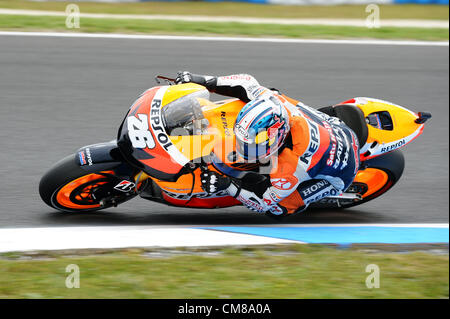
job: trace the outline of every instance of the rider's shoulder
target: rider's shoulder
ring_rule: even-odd
[[[292,148],[293,152],[300,156],[304,154],[307,149],[309,144],[310,136],[309,128],[307,119],[302,116],[294,116],[289,119],[290,120],[292,143]]]

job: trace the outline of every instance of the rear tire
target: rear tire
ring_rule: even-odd
[[[114,187],[117,183],[113,171],[97,172],[96,173],[88,172],[81,168],[76,160],[76,156],[73,154],[56,163],[40,180],[39,189],[40,196],[45,203],[51,207],[66,212],[83,212],[94,211],[103,209],[120,204],[134,197],[136,193],[122,193],[114,192]],[[109,201],[101,203],[107,193]],[[95,193],[104,195],[95,197]]]
[[[392,188],[398,181],[402,175],[404,169],[405,163],[403,154],[400,149],[392,152],[388,153],[366,161],[363,164],[366,168],[360,171],[371,170],[369,174],[378,174],[386,177],[385,178],[382,183],[365,183],[361,181],[358,181],[358,174],[357,176],[352,184],[347,191],[353,187],[360,190],[355,192],[361,194],[364,199],[349,203],[340,203],[340,205],[330,203],[325,199],[311,205],[310,207],[321,208],[347,208],[357,206],[379,197],[380,196]]]

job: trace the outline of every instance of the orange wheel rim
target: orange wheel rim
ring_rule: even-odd
[[[355,177],[354,182],[358,182],[367,185],[368,189],[362,196],[364,198],[369,196],[381,189],[385,186],[388,180],[388,174],[382,170],[374,168],[366,168],[366,169],[359,171]]]
[[[56,200],[58,204],[66,208],[75,209],[89,209],[98,208],[102,206],[98,203],[94,203],[95,199],[92,198],[92,192],[93,188],[108,183],[105,179],[104,175],[92,173],[81,177],[74,180],[63,186],[58,192],[56,196]],[[79,202],[87,202],[92,201],[92,204],[82,204],[76,203],[72,200],[75,199]],[[101,173],[112,174],[115,172],[109,171]],[[97,179],[99,183],[92,183],[96,181]],[[74,194],[74,193],[78,189],[78,193]],[[81,186],[86,185],[86,188]]]

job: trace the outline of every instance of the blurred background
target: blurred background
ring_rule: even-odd
[[[403,178],[393,189],[378,199],[352,209],[303,213],[284,221],[294,228],[296,224],[448,223],[448,193],[449,119],[448,0],[265,0],[231,1],[139,1],[132,0],[52,1],[0,0],[0,168],[0,228],[24,228],[140,225],[151,228],[255,224],[261,227],[274,227],[272,220],[241,207],[211,211],[176,208],[136,199],[112,209],[92,214],[61,214],[46,206],[39,197],[38,186],[41,176],[57,161],[86,145],[114,139],[126,111],[141,92],[155,85],[154,76],[158,74],[173,76],[182,69],[201,74],[221,75],[245,72],[254,75],[262,85],[273,87],[316,108],[338,103],[356,96],[368,96],[387,100],[415,111],[428,111],[433,115],[421,137],[405,148],[406,166]],[[35,260],[38,255],[0,254],[0,298],[174,298],[448,298],[448,242],[445,249],[436,253],[408,254],[353,252],[349,250],[307,246],[272,250],[243,251],[225,248],[206,256],[189,252],[183,257],[177,252],[162,252],[164,259],[155,259],[146,252],[136,250],[91,257],[45,255],[43,260]],[[379,264],[382,270],[382,289],[368,290],[364,283],[367,263]],[[66,289],[64,268],[69,263],[80,264],[82,289]],[[178,38],[171,36],[233,37],[232,41]],[[95,33],[134,34],[137,38],[102,35],[95,37]]]

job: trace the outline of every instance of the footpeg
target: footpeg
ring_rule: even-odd
[[[356,193],[342,193],[341,195],[335,196],[329,196],[326,198],[333,199],[346,200],[357,201],[362,200],[362,196],[360,194]]]

